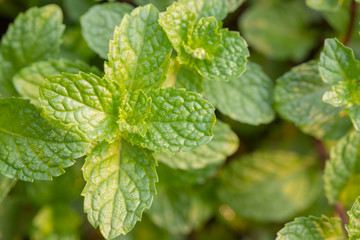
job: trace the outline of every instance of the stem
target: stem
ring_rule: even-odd
[[[326,161],[329,159],[329,155],[326,148],[323,143],[323,142],[315,138],[313,138],[314,143],[316,151],[319,156],[321,160],[322,166],[322,168],[325,168]]]
[[[355,0],[353,0],[351,1],[350,10],[350,17],[349,24],[347,29],[346,34],[342,42],[344,45],[348,45],[351,39],[355,24],[356,15],[357,9],[357,4]]]
[[[345,225],[349,223],[348,221],[348,217],[347,216],[345,207],[340,203],[338,203],[340,202],[336,203],[335,208],[336,212],[336,216],[337,214],[339,218],[340,217],[342,223],[342,227],[345,234],[346,234],[347,230],[346,231]]]

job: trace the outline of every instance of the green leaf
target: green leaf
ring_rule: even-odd
[[[117,122],[118,118],[118,111],[117,106],[119,106],[120,96],[118,85],[108,81],[104,78],[102,79],[92,74],[86,74],[81,72],[77,75],[64,73],[62,75],[49,78],[47,82],[40,87],[40,101],[46,117],[66,128],[76,127],[81,132],[90,140],[100,141],[104,139],[110,140],[114,139],[119,135],[119,131]]]
[[[215,11],[219,10],[218,5],[225,5],[225,1],[192,1],[187,0],[176,2],[168,8],[166,12],[160,14],[160,18],[159,22],[164,29],[178,55],[177,60],[182,64],[187,64],[196,69],[203,77],[214,80],[218,80],[229,81],[240,76],[245,71],[246,59],[249,55],[246,43],[244,39],[240,37],[239,33],[223,29],[218,30],[218,26],[217,21],[213,18],[200,18],[212,16],[205,14],[196,20],[197,11],[201,11],[205,8],[212,7]],[[211,40],[201,36],[209,34],[212,36]],[[202,40],[193,41],[201,38]]]
[[[119,127],[121,132],[127,132],[136,134],[140,134],[143,138],[144,137],[148,128],[148,126],[145,121],[150,114],[151,110],[151,98],[147,97],[145,93],[141,89],[136,91],[127,93],[125,99],[122,104],[119,110]]]
[[[343,0],[306,0],[306,4],[310,7],[316,10],[321,11],[335,11],[339,9],[339,8],[342,4]]]
[[[4,59],[12,63],[15,69],[18,70],[34,62],[46,59],[52,57],[57,52],[61,42],[61,37],[64,30],[64,25],[62,25],[62,13],[60,8],[55,5],[48,5],[41,8],[37,8],[35,7],[30,9],[23,14],[20,14],[10,26],[1,41],[1,52]]]
[[[167,36],[158,22],[158,10],[152,5],[136,8],[130,15],[126,15],[121,23],[120,27],[116,27],[114,35],[114,39],[110,41],[109,61],[105,65],[105,74],[108,79],[119,82],[121,85],[125,85],[129,91],[140,89],[145,90],[160,87],[166,78],[169,67],[172,48]]]
[[[228,13],[233,11],[235,10],[242,4],[243,0],[180,0],[179,2],[184,5],[195,14],[196,18],[196,21],[200,20],[203,17],[208,17],[213,16],[218,20],[220,21],[224,19]]]
[[[174,48],[178,53],[178,54],[182,54],[183,48],[183,43],[188,43],[188,36],[190,29],[193,29],[195,22],[195,14],[183,4],[175,2],[169,7],[168,7],[166,12],[160,13],[159,19],[159,23],[166,33],[171,43]]]
[[[204,96],[211,101],[220,112],[238,121],[255,125],[271,122],[274,118],[274,112],[272,108],[273,96],[273,91],[274,85],[272,81],[262,70],[260,66],[254,63],[248,63],[246,72],[240,77],[229,82],[211,81],[208,80],[204,85]]]
[[[360,73],[360,62],[355,59],[352,49],[345,47],[338,39],[326,39],[325,44],[320,56],[319,71],[323,81],[332,85],[332,89],[328,91],[324,94],[323,101],[331,104],[337,107],[342,106],[350,107],[356,104],[360,105],[360,98],[358,97],[360,90],[358,82],[357,83]]]
[[[47,82],[45,80],[56,75],[61,75],[63,72],[76,74],[81,71],[87,73],[101,73],[96,68],[88,66],[87,64],[80,61],[72,61],[64,59],[60,59],[54,60],[52,60],[37,62],[31,65],[20,70],[13,78],[13,82],[16,89],[22,97],[30,99],[33,104],[40,107],[40,103],[39,99],[40,97],[39,90],[40,86]]]
[[[200,94],[202,94],[204,90],[203,85],[203,77],[196,71],[192,69],[185,65],[181,65],[177,72],[176,77],[175,87],[178,88],[183,88],[189,91],[196,92]]]
[[[13,75],[14,75],[16,71],[11,63],[11,62],[4,60],[1,54],[0,55],[0,96],[5,97],[17,96],[17,93],[13,85],[12,81]]]
[[[309,31],[311,20],[311,13],[302,1],[270,1],[259,4],[253,4],[239,19],[239,25],[243,35],[251,47],[263,54],[274,59],[283,60],[290,58],[296,61],[301,61],[306,57],[316,42],[316,38],[312,31]]]
[[[186,91],[182,89],[166,88],[161,88],[147,92],[147,96],[152,99],[151,109],[151,113],[146,119],[146,123],[149,127],[144,138],[137,134],[128,134],[127,137],[133,144],[139,144],[144,147],[154,151],[161,152],[168,151],[172,152],[181,151],[185,152],[195,150],[212,139],[212,129],[216,119],[215,118],[214,109],[212,105],[198,94]]]
[[[341,139],[331,150],[330,155],[330,160],[326,162],[326,165],[324,175],[324,181],[326,193],[329,202],[333,204],[340,200],[341,195],[346,191],[346,186],[350,181],[353,175],[360,173],[357,166],[358,164],[359,154],[358,150],[360,142],[360,134],[356,132],[351,132],[346,136]],[[347,199],[346,204],[349,203]],[[346,199],[342,199],[343,201]]]
[[[220,175],[220,182],[217,192],[222,202],[228,205],[237,214],[246,218],[252,219],[264,222],[280,222],[288,219],[310,206],[315,199],[319,196],[321,189],[321,179],[316,166],[316,159],[310,156],[300,156],[292,152],[274,151],[269,151],[265,152],[256,152],[250,155],[245,155],[232,161],[224,170]]]
[[[214,137],[208,144],[204,145],[199,148],[195,150],[190,152],[172,153],[155,153],[155,158],[173,168],[184,169],[182,170],[200,169],[205,168],[210,165],[218,165],[224,162],[228,156],[232,155],[237,149],[239,144],[239,140],[235,133],[232,131],[228,125],[218,120],[217,121],[213,129]]]
[[[323,82],[319,75],[317,61],[312,61],[293,68],[278,79],[275,89],[275,100],[276,108],[281,117],[296,124],[301,129],[305,132],[316,137],[326,139],[339,139],[351,129],[351,124],[348,117],[342,113],[343,108],[336,108],[322,101],[322,97],[325,92],[330,89],[330,85]]]
[[[74,211],[67,206],[63,204],[58,204],[56,205],[49,205],[45,206],[38,211],[34,218],[32,222],[32,226],[30,232],[31,239],[38,240],[68,239],[69,240],[80,240],[80,234],[79,230],[81,223],[81,219],[79,215]]]
[[[2,202],[6,197],[10,191],[13,186],[15,185],[16,181],[15,179],[12,179],[4,176],[0,174],[0,206]]]
[[[153,222],[173,234],[188,234],[194,229],[199,228],[206,220],[210,218],[213,213],[213,209],[211,204],[209,201],[209,190],[203,187],[200,189],[195,187],[193,188],[177,188],[159,185],[158,188],[158,193],[151,208],[148,213]]]
[[[82,29],[82,33],[84,37],[90,48],[102,57],[102,58],[107,59],[107,55],[109,51],[109,41],[112,39],[115,27],[115,26],[119,26],[125,14],[129,14],[134,8],[130,4],[124,3],[118,3],[105,3],[100,5],[96,5],[91,8],[81,17],[80,21]]]
[[[358,197],[355,201],[350,211],[347,212],[348,215],[350,220],[349,223],[349,225],[346,225],[346,228],[348,232],[349,238],[351,240],[355,240],[360,238],[360,197]]]
[[[0,132],[0,172],[4,175],[12,178],[16,177],[22,180],[31,181],[35,179],[42,180],[51,180],[53,176],[58,176],[64,173],[64,168],[73,165],[75,159],[85,155],[86,151],[90,145],[78,132],[73,129],[66,131],[55,128],[47,121],[41,117],[36,108],[27,100],[11,98],[13,99],[0,99]]]
[[[216,51],[216,47],[213,46],[218,46],[221,42],[222,35],[219,32],[219,25],[217,20],[213,17],[209,17],[207,18],[201,18],[199,22],[195,25],[190,37],[189,37],[188,42],[184,47],[185,51],[193,57],[200,59],[207,59],[212,60]]]
[[[84,178],[87,182],[82,194],[85,198],[84,208],[90,222],[95,228],[99,226],[101,232],[106,239],[111,239],[121,234],[125,234],[133,228],[137,221],[141,220],[142,211],[150,207],[156,191],[155,188],[155,182],[157,182],[157,176],[155,170],[156,162],[152,156],[150,151],[134,146],[122,139],[121,139],[110,144],[106,142],[98,143],[87,157],[85,164],[83,168]]]
[[[342,230],[341,220],[338,218],[330,218],[323,216],[320,218],[311,216],[309,217],[300,217],[289,223],[285,224],[285,227],[278,232],[276,240],[328,240],[333,239],[340,240],[344,240],[346,239]]]
[[[214,55],[214,59],[210,60],[206,59],[203,60],[195,58],[189,64],[194,64],[196,68],[203,77],[212,80],[229,81],[233,79],[238,78],[246,69],[247,58],[249,54],[245,40],[240,36],[238,32],[230,31],[226,29],[222,29],[220,32],[222,36],[222,40],[220,45],[215,51]]]

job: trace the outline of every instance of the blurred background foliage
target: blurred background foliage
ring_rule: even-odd
[[[116,238],[123,240],[178,240],[189,239],[193,240],[274,239],[278,230],[287,222],[298,216],[302,216],[327,214],[329,216],[336,214],[333,207],[329,205],[325,196],[322,177],[325,161],[328,157],[329,149],[343,133],[322,141],[305,134],[294,124],[281,119],[277,116],[266,124],[251,125],[244,119],[233,116],[225,111],[217,111],[219,122],[216,126],[214,141],[195,152],[177,156],[159,154],[158,172],[160,181],[157,185],[158,193],[150,210],[145,213],[142,221],[138,223],[133,231],[126,236]],[[336,10],[317,6],[315,0],[248,0],[241,4],[224,20],[224,27],[239,31],[249,44],[253,66],[257,72],[261,71],[270,84],[293,67],[313,59],[317,59],[325,38],[334,37],[344,39],[347,35],[350,18],[349,1],[345,0]],[[85,159],[78,159],[76,165],[68,169],[66,174],[56,178],[51,182],[37,181],[33,183],[17,182],[8,195],[0,204],[0,239],[9,240],[17,239],[50,240],[102,239],[101,235],[89,224],[83,211],[83,197],[80,195],[84,185],[81,168]],[[107,1],[83,0],[0,0],[0,34],[4,34],[9,25],[18,14],[33,6],[42,6],[48,4],[58,4],[63,10],[66,28],[60,54],[65,58],[82,60],[103,70],[103,54],[89,47],[82,26],[91,25],[84,15],[93,7]],[[134,0],[132,1],[119,1],[135,6],[152,3],[162,11],[174,1],[170,0]],[[350,187],[360,183],[360,178],[356,174],[342,196],[349,205],[354,201],[358,189]],[[355,54],[360,52],[360,36],[354,33],[348,45],[355,50]],[[178,83],[181,87],[181,78],[187,76],[186,68],[178,72]],[[0,177],[0,189],[11,184],[7,179]],[[356,19],[353,33],[359,32],[359,23]],[[237,92],[232,92],[234,99]],[[111,38],[112,32],[106,34]],[[232,108],[237,109],[236,103]]]

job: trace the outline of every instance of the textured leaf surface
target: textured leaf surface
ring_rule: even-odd
[[[316,10],[323,11],[334,11],[338,9],[341,5],[343,1],[341,0],[306,0],[306,4],[310,7]]]
[[[164,31],[158,22],[158,10],[152,5],[136,8],[130,15],[125,16],[120,26],[115,29],[114,38],[110,43],[109,61],[105,65],[105,72],[107,78],[125,85],[128,90],[146,89],[160,87],[166,78],[166,75],[169,68],[172,47]]]
[[[349,225],[346,225],[346,228],[348,232],[349,239],[351,240],[355,240],[360,238],[360,197],[358,197],[354,203],[350,211],[347,212],[348,215],[350,220],[349,223]]]
[[[359,96],[360,88],[358,82],[357,82],[360,75],[360,62],[355,59],[353,51],[349,48],[344,46],[338,39],[326,39],[323,51],[321,53],[319,67],[320,75],[324,81],[332,85],[332,89],[328,91],[324,94],[323,100],[337,107],[342,106],[350,107],[356,104],[360,105],[360,100]]]
[[[120,96],[118,86],[111,83],[92,74],[79,73],[78,75],[65,73],[61,75],[49,78],[47,83],[40,87],[40,101],[47,118],[60,124],[69,129],[74,126],[91,140],[99,141],[104,139],[111,140],[119,135],[117,120],[118,120],[117,108]]]
[[[121,139],[110,144],[106,142],[98,143],[87,158],[83,168],[84,178],[87,182],[82,194],[85,198],[84,208],[90,222],[95,227],[100,226],[100,230],[104,237],[108,239],[112,239],[121,234],[125,234],[131,230],[137,221],[141,220],[141,216],[144,209],[149,208],[151,204],[156,191],[155,184],[157,177],[155,170],[156,162],[149,151],[143,149],[132,145],[124,140]]]
[[[356,132],[351,132],[346,136],[341,139],[331,150],[330,155],[330,160],[326,162],[324,177],[324,181],[326,193],[328,199],[330,203],[334,203],[340,200],[340,196],[344,191],[346,186],[350,181],[353,174],[360,173],[356,166],[359,164],[358,150],[360,142],[360,134]]]
[[[249,54],[245,40],[240,36],[238,32],[230,31],[223,29],[219,32],[223,35],[222,36],[221,46],[217,48],[214,54],[214,59],[210,60],[193,59],[193,63],[201,75],[207,79],[213,80],[228,81],[237,78],[245,71],[246,67],[247,58]]]
[[[109,41],[112,39],[115,27],[120,25],[123,18],[125,14],[129,14],[133,9],[132,5],[125,3],[118,3],[105,3],[100,5],[96,5],[91,8],[82,16],[80,21],[82,29],[82,33],[86,41],[91,49],[93,50],[103,58],[107,60],[107,55],[109,51]]]
[[[1,42],[1,52],[5,60],[9,61],[13,64],[14,68],[18,70],[34,62],[46,59],[58,52],[58,49],[61,42],[61,37],[65,27],[62,24],[62,13],[60,8],[55,5],[47,5],[47,6],[40,8],[33,7],[23,14],[21,14],[16,18],[14,23],[9,27]]]
[[[160,14],[159,18],[159,22],[162,27],[165,31],[172,45],[177,52],[181,54],[183,50],[182,44],[188,42],[188,35],[191,29],[193,29],[195,22],[195,14],[186,7],[182,3],[174,2],[171,6],[167,8],[167,11]]]
[[[81,71],[87,73],[100,73],[96,68],[88,66],[87,64],[80,61],[72,61],[64,59],[59,59],[57,60],[53,60],[43,61],[37,62],[31,65],[20,70],[13,78],[13,82],[17,91],[18,91],[21,96],[30,99],[33,104],[40,107],[40,103],[39,98],[40,97],[39,90],[40,86],[46,83],[46,79],[56,75],[61,75],[63,72],[76,74]]]
[[[231,209],[237,214],[247,218],[265,222],[269,221],[273,221],[277,222],[287,220],[299,212],[307,208],[319,195],[321,188],[321,184],[320,177],[315,166],[317,160],[310,157],[299,156],[291,152],[273,151],[267,152],[258,152],[250,155],[246,155],[231,162],[225,170],[220,174],[221,183],[218,188],[218,195],[223,203],[228,204]],[[263,204],[265,202],[270,204]]]
[[[296,67],[279,78],[275,88],[275,100],[276,108],[281,117],[294,123],[298,126],[305,132],[320,138],[329,139],[338,139],[347,133],[351,128],[351,124],[348,117],[344,114],[342,114],[342,108],[336,108],[322,101],[322,96],[331,86],[323,82],[319,75],[317,63],[318,62],[312,61]]]
[[[172,152],[181,151],[191,151],[210,141],[213,135],[212,130],[215,120],[214,108],[209,102],[205,100],[198,94],[179,89],[169,88],[158,89],[147,92],[148,97],[152,98],[151,112],[146,121],[149,127],[144,138],[139,135],[131,134],[127,135],[134,144],[138,144],[154,151],[168,151]]]
[[[4,176],[0,174],[0,207],[3,200],[4,200],[11,189],[15,184],[17,180],[9,178]]]
[[[201,18],[199,22],[195,25],[191,35],[188,42],[184,47],[186,52],[195,58],[202,59],[209,59],[209,60],[213,59],[217,48],[213,46],[218,46],[221,42],[222,35],[219,32],[219,25],[217,20],[213,17],[209,17],[207,18]]]
[[[187,188],[181,188],[167,187],[159,185],[158,189],[158,193],[151,208],[148,213],[153,222],[157,225],[167,230],[173,234],[188,234],[192,230],[197,228],[209,218],[213,212],[212,207],[208,200],[210,194],[206,194],[206,189]]]
[[[119,110],[119,116],[120,120],[118,121],[121,132],[127,132],[132,133],[139,134],[144,137],[148,128],[148,126],[144,120],[150,115],[151,109],[151,100],[142,90],[138,90],[133,92],[128,92],[124,101],[122,105]]]
[[[288,1],[284,2],[270,1],[262,4],[255,4],[248,9],[239,20],[239,24],[243,35],[251,47],[263,54],[272,58],[280,60],[290,58],[298,61],[304,59],[307,55],[309,51],[315,44],[315,39],[311,31],[308,31],[308,24],[310,23],[311,15],[309,9],[301,2]]]
[[[227,157],[234,153],[238,149],[239,141],[236,135],[230,128],[228,125],[218,120],[217,121],[213,130],[214,136],[212,140],[207,144],[200,147],[200,148],[190,152],[172,153],[155,153],[155,158],[173,168],[177,168],[185,170],[197,169],[201,169],[206,167],[210,165],[218,165],[225,161]]]
[[[51,180],[53,176],[58,176],[64,173],[64,168],[71,166],[76,158],[83,156],[90,144],[82,138],[80,134],[72,129],[66,131],[55,128],[47,121],[41,117],[35,107],[28,100],[16,99],[0,99],[0,172],[4,175],[12,178],[16,177],[22,180],[31,181],[35,179],[44,180]]]
[[[338,218],[330,218],[323,216],[320,218],[311,216],[309,217],[300,217],[289,223],[285,224],[285,227],[279,231],[276,240],[328,240],[333,239],[340,240],[344,240],[346,239],[343,233],[341,224],[341,220]]]
[[[257,125],[263,123],[267,123],[273,120],[274,116],[274,112],[272,108],[273,96],[273,88],[274,88],[272,80],[263,72],[260,66],[254,63],[248,63],[246,72],[240,77],[229,82],[211,81],[206,81],[204,85],[204,94],[206,98],[210,100],[219,111],[238,121],[250,124]]]

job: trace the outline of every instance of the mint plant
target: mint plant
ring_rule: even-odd
[[[223,0],[138,0],[120,1],[66,0],[47,5],[53,1],[1,0],[0,5],[0,30],[2,34],[0,51],[0,239],[115,239],[119,240],[154,239],[208,239],[359,239],[359,233],[359,113],[358,109],[359,47],[358,1],[272,0],[263,1]]]

